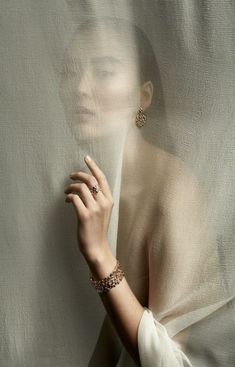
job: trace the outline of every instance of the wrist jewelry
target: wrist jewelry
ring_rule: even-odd
[[[106,293],[112,288],[119,284],[125,275],[122,269],[118,260],[117,261],[116,266],[110,275],[101,280],[97,280],[92,276],[90,276],[90,280],[92,285],[96,290],[99,293]]]

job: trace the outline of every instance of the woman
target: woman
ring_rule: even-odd
[[[203,204],[205,200],[195,177],[177,157],[149,143],[141,134],[146,116],[148,124],[162,94],[159,73],[152,49],[145,35],[136,27],[122,20],[103,18],[101,23],[91,20],[80,26],[66,53],[60,91],[64,103],[67,120],[75,136],[81,143],[98,139],[103,142],[111,136],[120,133],[118,143],[123,146],[122,175],[119,209],[117,248],[116,257],[111,250],[107,235],[114,202],[110,186],[102,168],[97,165],[95,157],[86,156],[85,161],[90,173],[81,171],[71,173],[70,178],[74,181],[65,189],[66,201],[73,204],[78,222],[77,232],[79,248],[87,263],[92,274],[92,284],[96,286],[111,322],[124,347],[118,366],[131,365],[130,355],[137,366],[191,366],[186,351],[189,326],[219,308],[219,301],[225,299],[223,283],[218,268],[218,258],[208,226],[205,222],[206,214]],[[101,358],[97,352],[93,357],[92,366],[116,365],[119,356],[114,353],[110,355],[107,349],[107,354]],[[118,259],[122,267],[115,274],[115,283],[106,285],[100,281],[109,276],[116,268]],[[200,310],[185,322],[184,315]],[[209,310],[202,307],[213,305]],[[184,263],[182,257],[188,259]],[[212,289],[212,284],[217,286]]]

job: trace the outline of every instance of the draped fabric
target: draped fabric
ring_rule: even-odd
[[[141,366],[183,367],[235,367],[235,329],[234,170],[234,2],[230,0],[157,0],[145,1],[65,0],[61,1],[1,0],[1,135],[1,177],[0,336],[0,365],[6,367],[49,366],[130,367],[136,364],[121,342],[99,298],[90,285],[88,267],[78,249],[75,217],[72,206],[65,203],[64,189],[69,183],[69,173],[80,170],[88,171],[83,159],[86,154],[91,155],[105,174],[113,195],[114,203],[108,236],[112,252],[119,259],[129,284],[144,309],[138,328],[137,340]],[[143,104],[147,120],[141,128],[136,125],[137,111]]]

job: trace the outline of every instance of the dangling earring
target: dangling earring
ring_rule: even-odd
[[[136,118],[136,126],[140,128],[141,127],[145,124],[147,117],[145,113],[144,113],[142,108],[140,107],[137,113]]]

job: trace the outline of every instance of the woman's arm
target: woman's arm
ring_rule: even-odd
[[[115,267],[117,259],[112,254],[107,238],[107,235],[113,203],[112,195],[105,176],[93,160],[89,157],[84,160],[92,173],[92,176],[84,172],[75,172],[69,176],[72,178],[83,182],[70,184],[64,192],[68,194],[66,198],[66,202],[73,202],[78,220],[77,225],[77,231],[79,248],[87,263],[93,275],[96,279],[100,279],[104,278],[112,272]],[[137,337],[138,327],[139,323],[144,311],[144,307],[139,302],[133,293],[124,277],[120,283],[106,293],[100,296],[109,316],[111,319],[124,345],[139,367],[140,365]],[[94,185],[98,186],[102,189],[98,193],[90,192]]]
[[[143,307],[136,298],[128,284],[125,277],[124,277],[120,283],[106,293],[99,295],[109,316],[122,342],[139,367],[140,365],[137,337],[139,323],[144,311]],[[88,262],[88,264],[92,273],[96,279],[102,279],[111,273],[116,264],[116,259],[112,254],[110,250],[105,255],[93,262]]]

